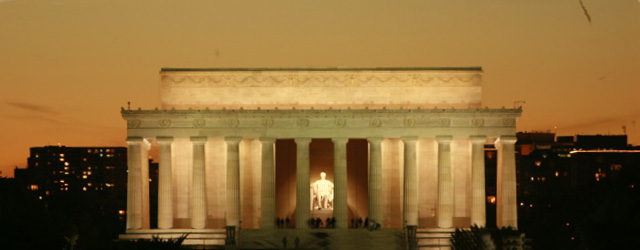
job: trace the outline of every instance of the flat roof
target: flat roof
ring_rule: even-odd
[[[482,71],[482,67],[343,67],[324,67],[316,68],[310,67],[312,68],[161,68],[161,72],[190,72],[197,71],[201,72],[210,71],[281,71],[437,71]]]

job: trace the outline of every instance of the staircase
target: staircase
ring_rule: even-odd
[[[224,248],[226,234],[225,229],[142,229],[140,230],[129,230],[124,234],[120,235],[118,239],[125,240],[150,239],[156,237],[163,239],[177,239],[187,234],[187,238],[183,241],[183,245],[192,245],[207,246],[207,249]]]
[[[283,249],[283,238],[287,238],[287,249],[294,249],[296,236],[300,241],[298,249],[368,249],[392,250],[395,249],[401,250],[405,250],[404,233],[402,229],[386,229],[371,231],[364,229],[286,229],[258,230],[244,229],[239,231],[239,244],[238,249]]]
[[[448,229],[436,228],[423,228],[417,229],[416,236],[418,243],[418,249],[423,250],[449,250],[451,247],[451,241],[450,243],[451,234],[456,230],[453,228]]]

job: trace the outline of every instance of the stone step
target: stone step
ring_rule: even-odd
[[[418,248],[420,250],[450,250],[450,246],[432,245],[419,245]]]

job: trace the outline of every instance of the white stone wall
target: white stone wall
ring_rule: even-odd
[[[433,107],[480,108],[482,99],[481,70],[409,70],[387,71],[370,70],[354,71],[337,70],[317,71],[295,71],[287,70],[265,71],[217,71],[162,71],[160,94],[162,108],[167,109],[202,109],[206,108],[215,109],[238,109],[242,107],[246,109],[272,109],[276,107],[283,109],[296,108],[307,109],[313,107],[317,109],[340,108],[350,107],[355,109],[364,108],[429,108]]]

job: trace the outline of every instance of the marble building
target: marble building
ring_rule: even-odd
[[[126,234],[123,240],[153,236],[170,237],[189,232],[194,244],[218,244],[221,239],[216,235],[228,228],[251,232],[287,230],[308,230],[309,218],[335,217],[335,230],[348,230],[358,218],[366,218],[379,224],[384,229],[402,229],[406,226],[415,226],[420,229],[445,229],[486,224],[485,197],[484,144],[495,144],[498,151],[497,192],[497,225],[517,227],[516,176],[514,150],[516,122],[522,109],[492,109],[482,106],[482,68],[340,68],[164,69],[160,71],[160,107],[148,110],[122,109],[122,115],[127,123],[129,160]],[[148,165],[148,154],[151,147],[157,147],[159,168],[157,227],[150,228]],[[276,229],[277,217],[291,222],[287,229]]]

